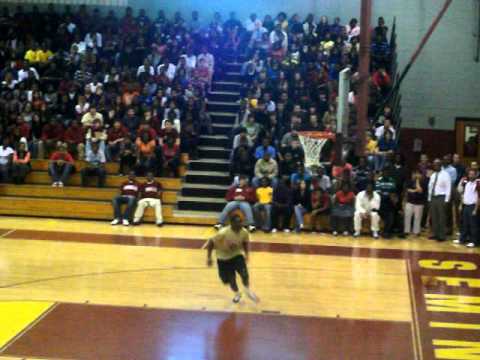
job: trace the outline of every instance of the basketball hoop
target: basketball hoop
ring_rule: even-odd
[[[299,139],[302,145],[305,155],[305,167],[310,168],[320,165],[320,160],[321,152],[323,148],[329,140],[335,141],[335,134],[331,132],[311,131],[303,131],[298,133]]]

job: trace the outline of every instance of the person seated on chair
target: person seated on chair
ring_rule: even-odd
[[[155,180],[154,173],[150,171],[147,174],[147,181],[140,186],[140,199],[137,205],[134,217],[134,225],[138,225],[143,217],[145,209],[151,207],[155,209],[156,226],[163,226],[163,220],[161,199],[162,191],[162,185]]]
[[[135,169],[135,165],[137,161],[137,150],[135,145],[132,141],[128,135],[123,138],[123,140],[120,144],[119,156],[120,160],[119,171],[119,175],[122,176],[130,171]]]
[[[254,172],[255,176],[252,181],[252,185],[255,187],[258,187],[261,179],[265,177],[269,179],[273,187],[275,187],[277,183],[278,169],[278,165],[276,160],[272,159],[269,152],[264,152],[263,157],[256,162]]]
[[[321,189],[325,192],[330,193],[332,189],[332,182],[329,176],[325,173],[325,169],[323,166],[319,166],[316,171],[316,175],[312,176],[312,189],[314,190]]]
[[[137,153],[136,174],[140,176],[144,176],[148,172],[154,172],[157,168],[157,161],[155,153],[156,145],[155,138],[151,138],[147,132],[143,132],[136,140]]]
[[[290,186],[290,182],[289,177],[285,176],[282,179],[274,190],[272,202],[272,233],[276,233],[279,226],[279,217],[282,216],[283,218],[283,224],[282,228],[285,233],[289,233],[291,231],[290,224],[293,211],[293,192]]]
[[[64,139],[68,147],[68,151],[72,154],[75,155],[78,160],[83,160],[85,155],[85,129],[79,124],[78,120],[74,119],[66,130],[64,135]]]
[[[298,185],[301,181],[305,181],[306,182],[308,187],[310,187],[310,184],[312,180],[312,176],[309,170],[306,170],[304,165],[302,162],[298,162],[297,165],[296,172],[294,172],[291,176],[291,183],[294,188],[298,186]]]
[[[256,202],[256,197],[254,189],[248,185],[248,179],[243,175],[239,177],[239,184],[231,186],[227,192],[226,196],[227,204],[220,215],[219,222],[215,226],[216,230],[224,226],[229,214],[233,211],[239,209],[243,212],[247,219],[248,229],[251,232],[255,231],[254,221],[251,204]]]
[[[372,235],[376,239],[378,238],[379,226],[380,219],[379,212],[381,202],[381,198],[379,194],[374,191],[374,185],[372,182],[368,182],[365,189],[357,194],[355,203],[354,224],[354,231],[355,229],[354,237],[359,237],[361,232],[362,226],[362,221],[369,218],[370,219]]]
[[[117,161],[119,157],[121,151],[122,143],[127,136],[128,138],[128,131],[122,124],[119,120],[116,120],[113,125],[108,131],[107,140],[107,157],[109,161]]]
[[[261,181],[261,186],[256,189],[257,202],[254,206],[254,214],[258,221],[257,220],[258,227],[263,229],[265,232],[269,232],[271,229],[271,209],[272,205],[273,189],[268,178],[262,178]]]
[[[58,143],[57,150],[52,154],[50,158],[49,168],[49,174],[52,180],[52,187],[62,187],[67,183],[68,179],[75,169],[74,166],[74,160],[72,156],[68,153],[66,145],[62,143]]]
[[[310,188],[304,179],[298,182],[298,186],[294,187],[293,196],[293,202],[296,221],[296,232],[301,232],[304,227],[304,215],[310,212],[311,208],[310,209],[311,203],[311,197]]]
[[[87,163],[85,168],[81,170],[81,185],[86,186],[88,177],[97,176],[97,187],[103,187],[105,182],[106,173],[105,166],[106,161],[105,152],[105,145],[104,141],[98,141],[95,139],[88,139],[86,143],[86,157],[85,159]]]
[[[56,117],[52,117],[47,124],[43,125],[41,136],[41,140],[43,144],[44,150],[46,155],[49,156],[55,148],[58,142],[63,140],[64,134],[64,128],[62,124],[61,124]]]
[[[322,217],[328,217],[330,213],[331,207],[331,202],[330,195],[322,187],[318,187],[311,192],[311,222],[312,232],[321,232],[321,221]]]
[[[275,159],[276,157],[276,151],[275,147],[271,145],[271,140],[267,137],[266,137],[262,139],[262,145],[258,146],[255,150],[255,157],[257,160],[263,158],[263,156],[265,152],[269,152],[271,157],[271,158]]]
[[[332,211],[331,220],[331,224],[333,235],[336,236],[340,232],[340,228],[344,229],[343,230],[343,234],[347,236],[352,230],[352,222],[354,214],[355,196],[348,182],[343,182],[340,190],[336,192],[334,197]]]
[[[131,171],[128,176],[128,180],[121,184],[120,190],[120,194],[113,199],[112,203],[114,211],[114,218],[110,225],[117,225],[121,223],[126,226],[129,226],[132,217],[132,213],[135,207],[140,188],[140,186],[135,177],[135,173]],[[121,207],[124,204],[128,205],[127,206],[122,216]]]
[[[13,157],[12,170],[12,179],[15,184],[23,184],[27,175],[30,171],[31,167],[30,163],[31,155],[26,146],[26,142],[20,141],[18,145],[17,149],[14,153]]]
[[[233,159],[230,166],[230,174],[232,178],[239,177],[237,176],[244,175],[250,179],[254,173],[254,159],[247,146],[241,146],[235,149]]]
[[[171,176],[174,177],[178,176],[178,168],[180,164],[180,148],[178,144],[174,142],[173,138],[168,137],[162,147],[162,152],[161,150],[162,157],[161,161],[157,161],[158,164],[161,164],[164,171],[167,172],[167,176]]]

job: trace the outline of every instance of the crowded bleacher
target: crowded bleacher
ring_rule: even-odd
[[[43,12],[35,6],[25,10],[20,4],[14,11],[4,8],[0,17],[1,121],[0,173],[2,182],[24,183],[31,159],[48,159],[52,186],[65,187],[79,160],[85,163],[81,170],[81,185],[86,186],[90,177],[95,178],[97,187],[105,186],[106,162],[119,162],[119,175],[147,176],[152,183],[154,176],[179,177],[180,153],[188,153],[190,159],[199,159],[199,136],[213,133],[207,98],[215,78],[223,74],[227,63],[241,64],[241,99],[235,125],[229,137],[231,141],[230,170],[232,185],[226,196],[227,204],[216,227],[224,226],[230,212],[240,209],[251,232],[259,227],[268,232],[306,230],[305,215],[309,215],[309,228],[313,231],[331,231],[335,234],[360,236],[363,220],[368,220],[374,238],[417,235],[432,222],[433,238],[441,241],[454,232],[453,217],[458,224],[460,216],[456,210],[477,170],[474,166],[468,173],[457,156],[446,155],[440,163],[425,156],[417,166],[406,168],[402,154],[397,152],[399,124],[389,104],[384,103],[392,87],[395,76],[389,29],[381,16],[372,31],[367,140],[364,155],[351,151],[339,156],[330,144],[320,153],[319,166],[305,167],[306,152],[300,137],[301,132],[335,133],[337,129],[338,84],[340,70],[351,69],[350,118],[345,135],[347,143],[357,141],[356,106],[361,28],[356,18],[346,22],[311,13],[303,19],[297,14],[260,15],[252,14],[242,22],[232,12],[225,21],[218,12],[211,21],[200,21],[198,11],[185,18],[178,12],[169,18],[161,11],[151,19],[142,8],[136,13],[129,7],[121,15],[85,6],[57,8],[50,4]],[[129,199],[123,199],[130,207],[124,216],[116,206],[113,224],[140,222]],[[478,246],[478,238],[469,230],[458,240],[470,246]],[[157,224],[163,224],[162,216],[157,216]],[[463,180],[466,173],[473,177]]]

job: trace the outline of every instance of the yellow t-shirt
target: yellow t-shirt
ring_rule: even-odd
[[[24,59],[28,61],[29,62],[33,63],[38,61],[37,56],[37,52],[31,49],[25,53]]]
[[[376,153],[378,150],[378,142],[375,140],[371,139],[366,145],[366,151],[369,153]]]
[[[37,61],[43,63],[45,63],[49,61],[49,58],[53,56],[53,52],[49,50],[44,51],[42,50],[38,50],[37,53]]]
[[[228,226],[220,230],[217,235],[210,240],[213,242],[216,253],[217,259],[224,260],[228,260],[233,258],[239,255],[243,255],[243,243],[249,242],[249,233],[243,228],[237,233],[232,230],[230,226]]]
[[[259,203],[262,204],[269,204],[272,202],[273,192],[273,188],[271,187],[259,187],[258,189],[257,187],[256,193],[258,200]]]

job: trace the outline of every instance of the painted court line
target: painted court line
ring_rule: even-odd
[[[9,229],[11,230],[6,230],[6,232],[0,235],[0,239],[1,238],[7,237],[16,231],[16,229]]]

